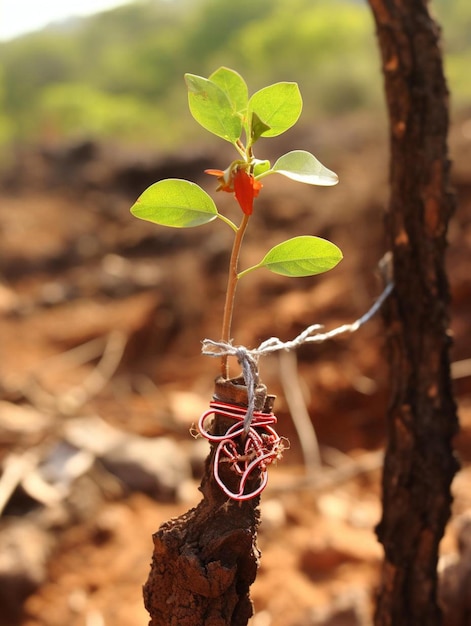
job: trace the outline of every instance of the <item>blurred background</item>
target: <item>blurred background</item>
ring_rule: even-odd
[[[0,625],[5,626],[143,626],[148,622],[141,595],[152,553],[152,534],[162,522],[196,505],[207,444],[189,433],[210,400],[219,364],[199,354],[203,338],[219,338],[231,233],[221,222],[185,231],[161,228],[132,218],[128,209],[147,186],[165,177],[188,178],[214,194],[214,179],[203,174],[204,168],[224,168],[236,157],[230,145],[204,131],[188,114],[184,72],[207,76],[224,64],[245,77],[251,93],[280,79],[298,82],[305,105],[299,123],[283,136],[257,143],[256,157],[274,159],[290,149],[306,149],[340,176],[335,188],[312,188],[270,176],[256,203],[241,262],[244,267],[257,263],[271,246],[291,236],[310,234],[328,238],[342,248],[345,260],[325,276],[292,280],[260,270],[241,280],[234,319],[234,341],[253,348],[272,335],[288,341],[310,324],[321,323],[328,330],[362,316],[383,289],[377,266],[385,251],[383,219],[388,197],[388,130],[373,20],[367,3],[353,0],[237,0],[152,0],[127,3],[106,1],[55,13],[46,6],[2,5],[0,53],[0,438]],[[390,392],[380,316],[351,336],[300,348],[295,358],[264,357],[260,363],[261,377],[276,398],[279,433],[290,441],[282,461],[273,468],[262,500],[261,567],[253,591],[256,612],[252,626],[369,626],[381,559],[373,528],[380,518],[380,485],[385,413]],[[448,263],[452,297],[453,367],[462,431],[455,442],[463,466],[455,481],[453,520],[460,520],[470,507],[471,414],[470,265],[471,226],[471,6],[467,0],[433,0],[430,7],[442,27],[445,64],[451,95],[450,147],[458,206],[449,231]],[[456,557],[454,521],[442,543],[444,566]],[[216,194],[219,209],[236,221],[240,211],[228,194]]]
[[[2,42],[0,143],[7,146],[9,141],[49,141],[67,138],[96,138],[149,146],[157,150],[177,149],[192,139],[202,140],[200,131],[189,118],[185,99],[182,95],[182,74],[189,72],[206,76],[223,64],[238,70],[253,89],[278,80],[293,80],[301,85],[305,103],[304,123],[360,110],[378,113],[383,107],[382,84],[370,10],[366,2],[332,2],[297,0],[289,5],[280,1],[222,3],[217,0],[164,0],[132,3],[114,2],[120,6],[89,17],[70,17],[54,22],[43,30]],[[471,97],[469,81],[470,45],[470,11],[465,0],[436,0],[431,7],[443,26],[446,52],[446,65],[455,108],[466,105]],[[7,2],[2,17],[4,38],[9,36],[8,23],[15,21]],[[47,10],[24,9],[25,19],[36,10],[45,21],[47,14]],[[62,3],[61,12],[65,13],[67,5]],[[104,4],[113,4],[112,0],[103,0]]]

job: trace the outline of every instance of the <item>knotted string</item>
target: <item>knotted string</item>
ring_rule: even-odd
[[[235,346],[230,342],[205,339],[202,343],[202,354],[213,357],[232,356],[236,357],[241,367],[245,384],[247,388],[248,404],[244,421],[244,431],[248,433],[255,409],[256,389],[259,383],[258,364],[259,357],[278,351],[295,349],[304,344],[311,343],[320,343],[342,334],[355,332],[376,314],[392,291],[394,286],[393,282],[389,282],[381,294],[370,309],[362,316],[351,324],[346,324],[326,332],[317,332],[324,327],[317,324],[312,325],[307,328],[291,341],[283,342],[278,337],[272,337],[262,342],[257,348],[249,349],[242,345]]]

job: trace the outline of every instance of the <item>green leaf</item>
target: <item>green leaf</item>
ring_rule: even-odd
[[[262,89],[253,94],[249,101],[248,110],[248,119],[251,120],[254,113],[266,125],[271,128],[261,133],[261,136],[268,137],[274,137],[284,132],[294,125],[299,118],[302,108],[302,98],[297,84],[289,82],[279,82]]]
[[[266,172],[270,171],[270,169],[271,165],[269,160],[262,160],[254,159],[254,166],[253,173],[254,177],[259,177]]]
[[[264,123],[255,112],[253,112],[251,122],[250,128],[250,132],[251,140],[252,144],[256,142],[263,134],[268,132],[272,128]]]
[[[311,153],[301,150],[295,150],[280,157],[273,166],[272,172],[281,174],[288,178],[296,181],[313,185],[327,186],[331,186],[338,183],[338,176],[332,171],[323,166]]]
[[[194,183],[185,180],[175,179],[167,179],[155,183],[146,189],[131,208],[131,212],[135,217],[165,226],[181,228],[195,227],[209,222],[218,217],[218,212],[213,200],[203,189]]]
[[[185,79],[188,90],[188,98],[190,111],[195,120],[207,130],[231,143],[235,143],[240,137],[242,130],[242,119],[234,110],[233,105],[227,94],[219,85],[212,81],[199,76],[189,74],[185,74]]]
[[[235,71],[225,67],[221,67],[212,74],[209,78],[209,80],[217,85],[223,90],[232,106],[232,112],[240,115],[244,115],[247,109],[248,103],[248,90],[247,85],[242,77]]]
[[[265,267],[274,273],[292,277],[297,277],[315,275],[328,271],[338,264],[342,258],[342,253],[339,248],[332,243],[322,238],[311,236],[300,236],[288,240],[272,248],[257,267]]]

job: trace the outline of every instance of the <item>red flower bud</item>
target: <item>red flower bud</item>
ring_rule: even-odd
[[[251,215],[253,211],[253,201],[258,195],[262,185],[259,181],[256,181],[252,174],[247,173],[244,169],[237,169],[237,170],[234,176],[234,190],[235,196],[243,212],[247,215]]]
[[[246,168],[235,165],[235,167],[231,166],[224,171],[220,170],[212,169],[205,170],[205,173],[218,177],[219,185],[216,191],[234,192],[236,198],[243,212],[248,215],[251,215],[253,211],[253,199],[258,196],[259,192],[263,185],[254,178],[252,174],[247,173]]]

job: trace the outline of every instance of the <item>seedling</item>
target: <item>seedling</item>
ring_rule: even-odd
[[[297,122],[302,109],[302,98],[297,84],[292,82],[280,82],[261,89],[249,98],[247,85],[238,73],[222,66],[207,79],[193,74],[185,74],[190,111],[195,120],[206,129],[234,146],[239,156],[225,170],[209,169],[205,172],[219,178],[217,190],[233,193],[242,211],[242,218],[238,225],[219,212],[212,198],[196,183],[179,179],[166,179],[151,185],[138,199],[131,209],[133,216],[161,225],[178,228],[196,227],[220,219],[235,232],[228,274],[226,297],[222,323],[221,340],[229,343],[231,339],[231,328],[237,282],[245,275],[262,267],[281,275],[296,277],[316,275],[332,269],[343,258],[339,248],[327,240],[310,235],[298,236],[283,242],[269,250],[258,264],[239,271],[239,259],[242,243],[253,209],[254,201],[263,187],[262,180],[273,174],[279,174],[296,181],[312,185],[329,186],[337,184],[338,178],[336,174],[322,165],[315,156],[304,150],[291,151],[279,157],[273,165],[268,161],[255,158],[253,145],[262,137],[275,137],[285,132]],[[227,356],[222,356],[222,376],[228,378]]]
[[[217,191],[232,193],[242,212],[241,218],[238,224],[219,212],[211,196],[195,183],[179,179],[169,179],[158,181],[143,192],[131,209],[133,216],[161,225],[178,228],[196,227],[219,219],[234,232],[234,237],[228,272],[226,295],[220,339],[222,344],[232,345],[231,329],[237,284],[242,277],[253,271],[263,268],[275,273],[291,277],[311,276],[325,272],[337,265],[342,258],[341,250],[330,241],[311,235],[302,235],[287,240],[269,249],[258,264],[239,270],[239,261],[242,244],[254,207],[254,202],[261,192],[264,179],[276,173],[295,181],[312,185],[329,186],[337,184],[338,178],[336,174],[322,165],[315,156],[305,150],[294,150],[279,157],[272,166],[269,160],[255,158],[254,146],[259,139],[279,136],[296,123],[302,111],[302,98],[297,84],[292,82],[280,82],[261,89],[249,97],[246,83],[238,73],[222,66],[207,78],[191,74],[185,74],[190,112],[196,121],[207,130],[233,145],[238,156],[224,169],[208,169],[205,173],[218,177]],[[267,464],[280,454],[280,440],[264,416],[250,411],[250,417],[239,427],[240,412],[232,407],[227,409],[236,423],[231,432],[222,438],[214,438],[205,428],[203,419],[200,423],[200,431],[211,440],[220,442],[216,458],[215,478],[224,490],[216,468],[223,455],[241,477],[239,494],[226,493],[237,499],[245,499],[244,485],[254,467],[263,473]],[[221,353],[221,375],[224,380],[229,380],[228,353],[224,349]],[[243,453],[232,441],[240,435],[244,441]],[[250,424],[253,416],[258,419],[256,431]],[[220,404],[208,413],[224,411]]]

